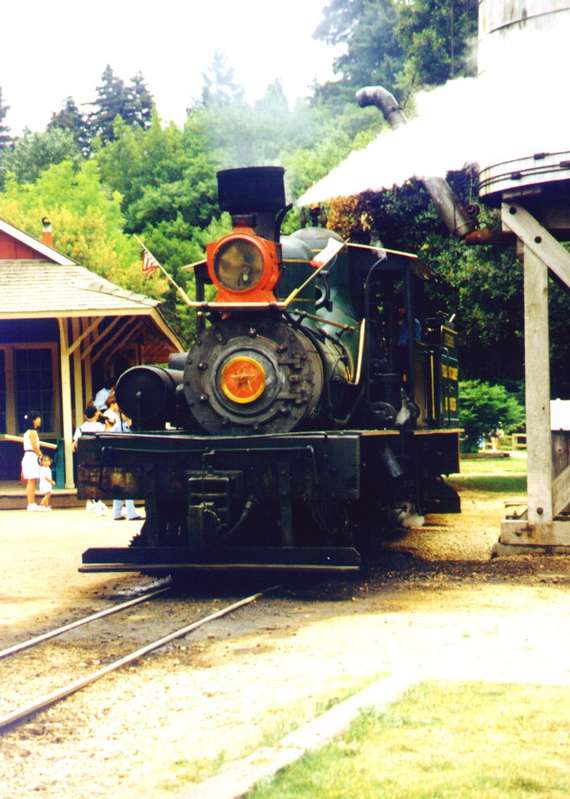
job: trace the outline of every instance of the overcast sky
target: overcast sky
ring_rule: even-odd
[[[185,108],[200,94],[203,72],[208,66],[216,49],[222,50],[235,71],[235,79],[244,86],[250,100],[262,95],[268,83],[280,77],[289,99],[306,96],[312,81],[330,78],[334,49],[311,38],[327,0],[199,0],[97,0],[93,3],[84,3],[79,0],[22,1],[5,0],[1,11],[0,80],[4,102],[11,107],[5,121],[16,134],[26,126],[34,130],[43,130],[53,111],[59,110],[67,96],[72,96],[79,105],[93,99],[105,65],[110,64],[118,76],[127,81],[140,69],[155,98],[161,118],[182,122]]]

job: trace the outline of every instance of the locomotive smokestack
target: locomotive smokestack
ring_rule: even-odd
[[[283,167],[262,166],[222,170],[217,173],[218,185],[218,198],[220,209],[231,214],[235,222],[249,216],[250,226],[255,228],[258,234],[268,239],[278,241],[280,226],[286,206]]]
[[[453,235],[463,238],[474,230],[476,226],[475,220],[465,210],[446,180],[440,177],[425,177],[420,179],[435,205],[442,220]],[[386,120],[392,128],[396,129],[406,124],[408,120],[403,110],[393,95],[383,87],[379,86],[361,88],[356,94],[359,105],[363,107],[374,105],[381,111]]]

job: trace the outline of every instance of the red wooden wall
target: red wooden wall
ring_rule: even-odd
[[[47,260],[45,256],[23,243],[4,232],[0,230],[0,260],[5,259],[40,259]]]

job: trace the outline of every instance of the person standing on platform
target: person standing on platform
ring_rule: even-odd
[[[109,377],[105,381],[102,388],[97,392],[93,401],[93,405],[101,412],[103,413],[107,410],[109,397],[114,391],[114,379]]]
[[[76,428],[73,438],[72,449],[74,454],[77,452],[78,442],[83,433],[96,433],[105,431],[105,425],[100,420],[101,414],[94,404],[88,404],[85,409],[84,416],[84,421]],[[100,500],[87,500],[86,509],[94,511],[98,515],[105,515],[107,511],[106,505]]]
[[[108,432],[114,432],[118,433],[131,431],[131,421],[120,409],[116,400],[113,395],[110,402],[109,409],[105,414],[110,420],[114,420],[108,430]],[[124,502],[128,520],[140,520],[143,518],[137,512],[133,499],[115,499],[113,502],[113,520],[122,520],[125,518],[122,514],[122,507]]]
[[[31,426],[26,429],[23,438],[23,443],[24,453],[21,464],[21,469],[22,479],[26,481],[27,511],[37,511],[39,508],[35,501],[36,487],[36,482],[40,476],[40,469],[39,460],[42,456],[38,432],[42,422],[40,414],[31,410],[24,417],[25,423]]]

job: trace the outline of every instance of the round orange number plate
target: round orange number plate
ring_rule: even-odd
[[[226,397],[237,403],[250,403],[256,400],[263,392],[265,388],[265,372],[263,367],[256,359],[246,356],[238,356],[230,360],[223,368],[221,378],[221,387]]]

